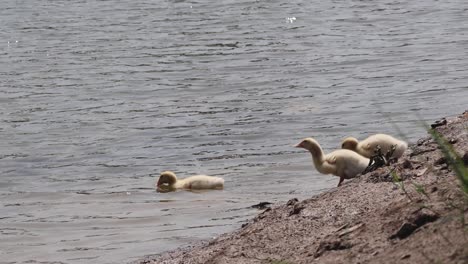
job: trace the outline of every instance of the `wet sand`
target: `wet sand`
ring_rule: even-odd
[[[382,168],[346,182],[342,186],[302,201],[293,198],[284,204],[278,204],[266,209],[238,230],[191,246],[144,258],[134,263],[320,263],[468,263],[468,248],[467,223],[461,219],[468,219],[468,198],[461,190],[459,182],[454,173],[448,165],[437,145],[431,138],[427,137],[420,140],[409,148],[405,154],[396,164]],[[468,111],[456,117],[447,118],[447,123],[436,127],[452,144],[459,154],[464,155],[465,164],[468,151]],[[391,170],[395,171],[403,180],[399,185],[392,180]]]

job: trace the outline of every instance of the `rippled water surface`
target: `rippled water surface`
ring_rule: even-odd
[[[123,263],[235,229],[258,212],[249,206],[262,201],[284,201],[294,197],[302,199],[335,186],[339,178],[319,174],[313,169],[309,154],[292,146],[308,135],[315,137],[327,152],[339,147],[341,139],[351,135],[362,138],[371,133],[384,132],[397,135],[396,124],[412,142],[425,134],[417,122],[460,113],[468,106],[468,2],[460,0],[294,1],[251,1],[118,0],[97,1],[2,0],[0,4],[0,191],[0,260],[9,263],[57,262],[64,263]],[[226,178],[225,191],[160,193],[154,191],[155,176],[164,170],[173,170],[181,176],[202,173]]]

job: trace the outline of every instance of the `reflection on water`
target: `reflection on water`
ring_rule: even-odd
[[[291,3],[272,1],[212,1],[208,2],[164,1],[28,1],[5,0],[0,3],[0,13],[3,29],[0,33],[0,111],[1,115],[0,138],[0,257],[5,262],[56,261],[67,263],[120,263],[220,234],[238,227],[257,212],[251,205],[307,197],[335,186],[338,178],[320,175],[314,170],[308,155],[291,147],[305,137],[314,136],[327,152],[339,147],[341,139],[347,136],[363,137],[376,132],[397,133],[393,126],[397,125],[412,141],[424,134],[418,123],[418,113],[425,121],[461,112],[466,109],[468,65],[466,11],[468,4],[462,1],[302,1]],[[154,187],[158,174],[166,169],[184,175],[205,174],[223,177],[226,181],[224,191],[156,193]]]

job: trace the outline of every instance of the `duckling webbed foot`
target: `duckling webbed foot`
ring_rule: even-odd
[[[341,176],[338,184],[337,187],[340,187],[343,181],[344,181],[344,177],[342,176]]]
[[[370,157],[368,166],[363,172],[363,174],[376,170],[378,168],[388,165],[388,159],[387,159],[389,152],[391,157],[391,154],[392,156],[394,149],[390,154],[390,150],[385,157],[382,153],[381,147],[378,144],[374,151],[375,154],[374,155]]]
[[[396,149],[396,145],[392,145],[390,149],[386,154],[385,157],[386,161],[386,165],[389,165],[396,162],[397,160],[397,158],[394,158],[392,157]]]

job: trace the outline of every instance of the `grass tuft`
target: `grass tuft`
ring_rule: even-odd
[[[447,163],[452,169],[455,173],[461,184],[461,187],[466,195],[468,195],[468,170],[464,164],[462,159],[458,153],[457,153],[453,147],[439,132],[434,129],[430,128],[426,125],[429,133],[436,142],[440,148],[443,154],[447,161]]]

